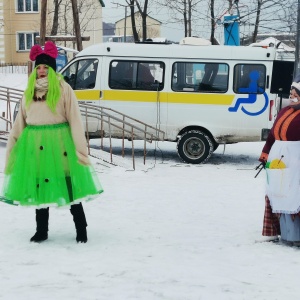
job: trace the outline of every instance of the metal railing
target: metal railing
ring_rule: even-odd
[[[89,118],[96,119],[100,121],[100,130],[99,130],[101,142],[100,148],[104,150],[104,138],[109,138],[109,150],[111,163],[113,163],[113,156],[112,149],[113,151],[112,139],[117,138],[122,140],[122,157],[125,157],[125,139],[131,140],[133,168],[135,171],[134,140],[144,140],[143,159],[145,165],[146,161],[146,156],[147,152],[146,145],[147,142],[152,143],[152,141],[164,141],[165,132],[156,127],[151,126],[141,121],[124,114],[112,109],[91,104],[80,103],[79,105],[81,114],[85,121],[87,141],[88,141],[88,153],[90,155]],[[4,115],[0,116],[0,120],[5,121],[5,128],[0,131],[0,139],[7,140],[8,134],[12,126],[14,118],[14,107],[12,110],[12,104],[18,104],[22,98],[24,91],[19,89],[9,88],[0,86],[0,102],[1,104],[5,103]],[[0,108],[3,110],[4,106]]]
[[[13,120],[14,106],[12,109],[12,104],[18,104],[22,98],[24,91],[19,89],[9,88],[1,86],[0,87],[0,103],[4,106],[1,106],[2,113],[0,116],[0,120],[4,120],[5,124],[2,129],[1,127],[0,134],[0,139],[5,140],[7,139],[8,133],[12,126]]]
[[[122,141],[122,157],[125,157],[125,139],[131,140],[132,154],[133,168],[135,171],[134,140],[144,140],[143,159],[145,165],[146,161],[146,156],[147,152],[146,145],[147,142],[152,143],[152,141],[164,141],[165,132],[156,127],[147,124],[141,121],[119,112],[110,108],[108,108],[90,104],[79,104],[81,113],[85,117],[86,131],[88,135],[88,118],[94,118],[100,120],[101,148],[103,151],[103,140],[105,136],[109,138],[110,159],[113,163],[112,148],[112,137],[119,137]],[[89,138],[87,135],[87,139],[89,142]]]

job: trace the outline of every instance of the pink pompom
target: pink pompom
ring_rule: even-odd
[[[53,42],[49,41],[48,40],[45,44],[44,51],[45,54],[51,56],[53,58],[57,58],[58,54],[58,51],[56,46]]]
[[[43,53],[43,51],[40,45],[35,45],[31,48],[30,55],[30,60],[35,61],[37,56]]]

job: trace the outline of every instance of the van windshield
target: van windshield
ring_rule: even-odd
[[[97,71],[98,67],[98,60],[96,59],[83,59],[85,60],[80,60],[76,61],[72,64],[65,70],[62,73],[66,82],[75,90],[89,89],[93,89],[95,87]]]

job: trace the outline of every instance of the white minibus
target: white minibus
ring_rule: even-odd
[[[279,52],[274,48],[235,46],[204,46],[169,44],[158,44],[150,43],[105,43],[93,45],[80,52],[60,71],[76,93],[78,100],[84,103],[92,103],[100,107],[113,109],[157,128],[165,132],[164,140],[176,142],[179,156],[186,162],[195,164],[206,161],[219,144],[265,140],[272,125],[277,112],[275,100],[279,95],[284,96],[289,93],[294,65],[294,54]],[[99,137],[100,133],[107,133],[108,128],[101,129],[99,119],[89,119],[88,129],[90,137]],[[120,128],[113,128],[109,134],[117,139],[122,136]]]

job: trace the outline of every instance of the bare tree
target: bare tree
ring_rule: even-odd
[[[255,43],[257,38],[259,24],[260,22],[261,9],[263,1],[264,0],[257,0],[257,1],[256,18],[254,26],[254,30],[252,38],[252,43]]]
[[[202,3],[198,2],[194,10],[195,11],[192,25],[193,27],[193,32],[197,35],[203,37],[207,36],[207,37],[214,46],[220,43],[216,37],[216,34],[219,34],[220,29],[218,24],[221,23],[221,20],[224,14],[228,12],[227,1],[221,0],[203,0]],[[222,29],[222,37],[223,35],[223,27]]]
[[[158,27],[159,23],[157,22],[154,27],[149,31],[151,32],[150,36],[148,34],[148,23],[147,25],[149,15],[148,10],[149,0],[140,1],[138,0],[125,0],[126,5],[121,4],[117,3],[112,3],[125,8],[124,31],[124,36],[127,28],[131,27],[131,31],[135,42],[139,42],[141,40],[145,41],[149,37],[158,36],[159,28],[154,28]],[[130,25],[126,23],[127,19],[127,10],[128,6],[130,10]],[[119,32],[121,28],[117,28],[117,32]]]
[[[251,35],[251,42],[256,41],[259,33],[268,32],[295,32],[295,28],[297,13],[297,0],[249,0],[245,1],[229,0],[162,0],[152,0],[162,8],[167,8],[170,15],[170,19],[167,24],[178,23],[182,23],[184,27],[184,32],[185,36],[197,35],[202,37],[207,36],[213,44],[216,42],[216,34],[222,39],[224,35],[224,27],[223,16],[228,15],[236,14],[240,29],[240,33],[247,37]]]
[[[297,7],[297,0],[253,0],[247,7],[247,11],[241,8],[240,19],[242,25],[249,26],[252,30],[251,34],[250,32],[247,34],[252,36],[251,41],[256,42],[259,33],[281,32],[290,32],[295,24],[295,19],[297,14],[294,7]],[[293,20],[293,14],[295,18]]]
[[[58,29],[59,12],[59,8],[62,1],[63,0],[54,0],[54,11],[52,27],[50,35],[52,36],[57,35]]]
[[[140,41],[139,40],[139,36],[136,28],[135,15],[135,0],[129,0],[129,3],[127,0],[127,4],[128,4],[130,8],[130,12],[131,12],[130,14],[132,27],[132,31],[135,43],[136,42]]]
[[[149,4],[149,0],[144,0],[143,2],[138,0],[126,0],[127,6],[131,7],[130,8],[130,17],[132,29],[132,32],[134,39],[136,42],[141,40],[145,41],[146,39],[150,37],[157,36],[158,32],[158,30],[152,28],[149,35],[149,30],[147,22],[149,16],[148,12]],[[137,21],[140,17],[141,21],[141,30],[142,31],[138,30]],[[137,8],[137,11],[135,11],[135,8]]]
[[[143,8],[141,2],[142,1],[134,0],[135,3],[138,9],[139,14],[141,15],[142,21],[142,39],[144,42],[147,38],[147,19],[148,13],[147,15],[148,4],[148,0],[145,0],[143,6]],[[132,14],[131,15],[132,17]]]
[[[287,34],[288,34],[289,38],[289,42],[295,46],[295,38],[297,30],[297,13],[295,13],[295,8],[298,5],[297,0],[289,0],[285,1],[278,5],[282,8],[275,13],[275,17],[279,20],[281,21],[281,29],[284,29]]]
[[[64,35],[74,35],[74,27],[72,15],[72,5],[71,0],[54,0],[54,11],[50,12],[50,16],[52,19],[52,28],[48,30],[53,35],[61,34]],[[90,20],[99,17],[96,15],[98,6],[95,0],[77,0],[81,33],[83,36],[86,31]],[[98,22],[101,22],[100,17]]]
[[[173,22],[182,23],[184,27],[184,33],[185,37],[189,37],[192,36],[192,25],[193,15],[197,13],[198,9],[197,8],[198,4],[204,0],[163,0],[161,1],[156,1],[157,4],[168,8],[170,15],[172,15]]]
[[[211,31],[210,40],[212,44],[217,44],[215,37],[215,30],[216,24],[215,19],[214,4],[214,0],[211,0],[210,3],[211,20]]]

